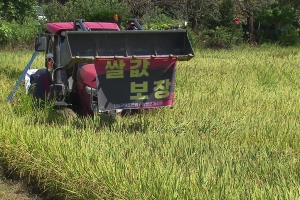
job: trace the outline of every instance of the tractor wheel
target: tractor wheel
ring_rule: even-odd
[[[40,108],[42,104],[42,100],[40,98],[37,94],[37,83],[33,80],[32,79],[31,84],[28,90],[28,94],[32,99],[33,106],[36,107]]]
[[[61,114],[66,118],[77,118],[77,115],[72,109],[68,108],[62,108],[64,109],[60,109],[59,108],[58,113]]]

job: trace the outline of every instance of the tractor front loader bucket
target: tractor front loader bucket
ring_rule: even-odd
[[[61,53],[61,64],[64,65],[70,64],[74,62],[79,62],[75,59],[88,59],[96,57],[96,58],[133,57],[141,57],[145,58],[154,57],[178,57],[178,61],[186,61],[191,59],[194,55],[194,53],[186,30],[181,30],[148,31],[139,30],[137,31],[74,31],[66,33],[66,40],[62,43],[62,47],[65,48]]]

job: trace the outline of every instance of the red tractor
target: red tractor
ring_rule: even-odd
[[[7,101],[10,101],[17,87],[25,76],[37,54],[45,51],[45,68],[36,70],[29,76],[30,84],[29,90],[33,97],[41,102],[54,102],[54,106],[58,107],[69,108],[87,115],[92,115],[96,113],[105,113],[113,115],[126,111],[154,108],[172,105],[174,97],[175,75],[177,61],[186,61],[195,56],[187,34],[187,30],[181,29],[177,30],[149,31],[143,29],[135,18],[128,22],[127,30],[121,30],[116,23],[98,22],[86,22],[80,18],[72,22],[55,22],[46,24],[47,32],[36,38],[35,53],[23,73]]]

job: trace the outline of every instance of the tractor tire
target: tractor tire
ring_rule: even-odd
[[[33,79],[31,82],[31,84],[28,90],[28,94],[32,99],[32,105],[35,107],[41,108],[42,104],[43,101],[40,98],[37,94],[37,88],[36,90],[37,84]]]
[[[77,118],[77,115],[72,109],[68,108],[62,108],[64,109],[59,109],[57,112],[62,115],[64,116],[62,117],[69,118]]]

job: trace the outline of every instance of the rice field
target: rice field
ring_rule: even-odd
[[[6,103],[6,99],[31,57],[32,52],[22,51],[8,52],[0,51],[0,157],[4,166],[56,199],[300,199],[300,89],[300,53],[297,47],[262,46],[258,48],[242,47],[231,50],[198,50],[195,57],[190,62],[179,62],[176,76],[175,101],[173,108],[163,108],[147,113],[110,120],[106,120],[96,116],[88,118],[66,118],[53,112],[50,106],[42,110],[33,109],[29,97],[25,95],[24,84],[18,89],[12,103]],[[43,55],[39,55],[32,68],[43,67]]]

